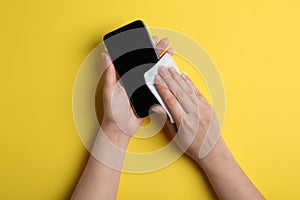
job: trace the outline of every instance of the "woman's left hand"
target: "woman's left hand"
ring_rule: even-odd
[[[106,53],[102,53],[104,64],[106,68],[104,76],[103,97],[104,116],[101,125],[102,130],[113,143],[119,146],[127,145],[131,137],[137,130],[141,123],[142,123],[143,119],[136,116],[130,104],[129,99],[124,88],[121,84],[117,79],[116,72],[113,64],[110,58]],[[161,39],[158,43],[158,39],[155,35],[151,38],[155,44],[157,52],[160,55],[165,51],[169,44],[168,38]],[[172,55],[173,51],[170,47],[166,52]]]

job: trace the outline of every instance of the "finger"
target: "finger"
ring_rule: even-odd
[[[203,95],[194,84],[190,78],[184,73],[182,73],[181,76],[193,89],[198,99],[202,101],[204,100],[206,101],[205,97]]]
[[[112,66],[112,61],[110,57],[107,53],[101,53],[104,64],[105,69],[106,68],[110,66],[111,64]]]
[[[172,136],[170,135],[170,131],[168,126],[167,123],[168,122],[167,120],[163,127],[163,131],[169,139],[172,139]]]
[[[174,52],[172,47],[171,47],[167,50],[166,54],[167,53],[172,56]]]
[[[174,138],[177,131],[176,129],[176,125],[169,122],[171,121],[167,120],[165,126],[167,127],[166,134],[169,138],[173,139]],[[152,111],[160,115],[165,119],[167,118],[167,114],[165,110],[164,110],[162,106],[156,106],[152,108]]]
[[[184,110],[188,113],[192,111],[194,106],[190,99],[189,98],[186,94],[173,78],[170,74],[166,67],[160,67],[158,71],[159,71],[159,75],[160,75],[167,86],[174,95]]]
[[[114,67],[110,58],[106,53],[102,53],[102,56],[105,67],[104,84],[103,88],[103,92],[107,93],[112,94],[112,92],[115,86],[117,80],[116,79],[116,73]]]
[[[153,43],[156,44],[157,44],[158,40],[158,37],[156,36],[152,36]]]
[[[158,55],[160,55],[165,51],[169,44],[169,40],[168,38],[164,38],[158,42],[156,46],[157,51]]]
[[[174,120],[176,124],[180,125],[180,120],[183,113],[184,112],[181,106],[174,95],[171,92],[164,82],[162,78],[157,74],[155,78],[155,86],[158,92],[166,106]]]
[[[192,87],[184,80],[182,76],[180,76],[180,75],[174,67],[172,67],[168,68],[168,69],[170,73],[173,78],[186,94],[193,103],[197,103],[197,98]]]
[[[166,118],[167,113],[165,111],[161,106],[154,106],[152,109],[152,111],[160,115],[165,118]]]
[[[169,132],[169,134],[168,134],[171,139],[172,139],[176,136],[177,130],[176,125],[173,124],[168,121],[167,124],[166,122]]]
[[[170,121],[166,119],[168,119],[166,111],[164,110],[162,106],[158,105],[157,105],[153,107],[152,110],[153,112],[159,114],[157,115],[161,115],[160,116],[164,121],[165,119],[165,123],[166,122]]]

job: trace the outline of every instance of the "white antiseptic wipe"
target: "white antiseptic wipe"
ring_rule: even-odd
[[[149,70],[146,72],[145,72],[144,76],[146,84],[152,93],[154,95],[161,105],[166,112],[169,118],[171,123],[174,123],[174,121],[169,111],[158,93],[155,87],[154,83],[154,79],[156,75],[158,72],[159,67],[163,66],[166,67],[173,67],[178,70],[178,68],[175,62],[172,57],[172,56],[167,53],[165,53],[163,57],[161,57],[159,61]]]

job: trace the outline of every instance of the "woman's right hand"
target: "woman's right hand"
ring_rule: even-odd
[[[172,124],[167,120],[167,125],[169,129],[169,135],[172,139],[177,135],[175,141],[179,147],[195,160],[199,162],[199,153],[207,134],[219,134],[219,127],[212,107],[185,73],[180,74],[172,67],[168,68],[160,67],[159,72],[155,78],[155,85],[157,90],[171,114],[174,120],[176,125]],[[165,115],[167,115],[161,106],[155,106],[152,111]],[[211,148],[213,148],[213,144]]]

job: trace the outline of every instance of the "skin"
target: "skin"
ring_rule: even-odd
[[[205,98],[200,92],[189,78],[184,74],[180,74],[173,68],[168,68],[161,67],[159,70],[159,74],[155,79],[156,87],[159,93],[173,117],[176,124],[175,126],[169,123],[168,126],[171,138],[174,138],[176,134],[181,134],[180,140],[175,140],[179,145],[189,138],[189,135],[195,134],[195,128],[197,126],[195,138],[189,148],[187,149],[186,154],[188,155],[203,169],[220,199],[265,199],[262,195],[251,182],[235,160],[225,143],[222,137],[221,137],[210,153],[202,159],[199,158],[198,154],[212,117],[212,108]],[[165,115],[165,113],[161,107],[156,107],[154,110],[160,114]]]
[[[124,88],[117,80],[116,72],[109,56],[105,52],[102,56],[106,69],[104,74],[103,99],[104,114],[101,126],[104,133],[112,143],[122,149],[126,150],[131,137],[135,133],[142,121],[142,119],[136,117],[131,107],[126,93]],[[71,199],[78,200],[82,199],[85,200],[101,199],[106,200],[116,199],[120,175],[120,171],[108,167],[100,162],[91,155],[76,187],[72,195]],[[167,49],[169,42],[167,38],[158,41],[158,39],[155,35],[152,39],[156,47],[157,52],[160,56],[165,51],[171,55],[173,54],[172,48]],[[119,112],[114,112],[115,110]]]
[[[158,74],[155,78],[155,82],[156,88],[174,119],[175,125],[167,121],[166,125],[170,131],[166,133],[172,139],[179,133],[179,139],[175,140],[179,147],[183,146],[190,138],[190,136],[195,136],[194,140],[185,152],[189,156],[203,169],[214,188],[220,199],[265,199],[248,178],[235,160],[221,136],[218,141],[210,153],[201,160],[198,156],[199,150],[209,126],[212,114],[212,108],[205,98],[186,75],[177,73],[173,68],[168,68],[161,67]],[[131,137],[135,133],[142,122],[142,119],[136,117],[131,107],[124,88],[117,80],[114,67],[108,55],[103,53],[103,59],[106,66],[104,87],[103,92],[104,116],[101,124],[102,130],[107,137],[113,144],[122,149],[126,150]],[[116,199],[120,175],[120,171],[108,167],[100,162],[91,155],[79,181],[72,195],[71,199],[77,200],[84,199],[84,200],[101,199],[105,200]],[[173,54],[172,48],[166,49],[169,43],[167,37],[158,42],[158,38],[154,35],[153,41],[156,45],[157,51],[160,56],[165,50],[166,53]],[[166,113],[160,106],[156,106],[152,110],[166,117]],[[115,108],[119,112],[113,112]],[[124,157],[119,158],[124,160]]]

